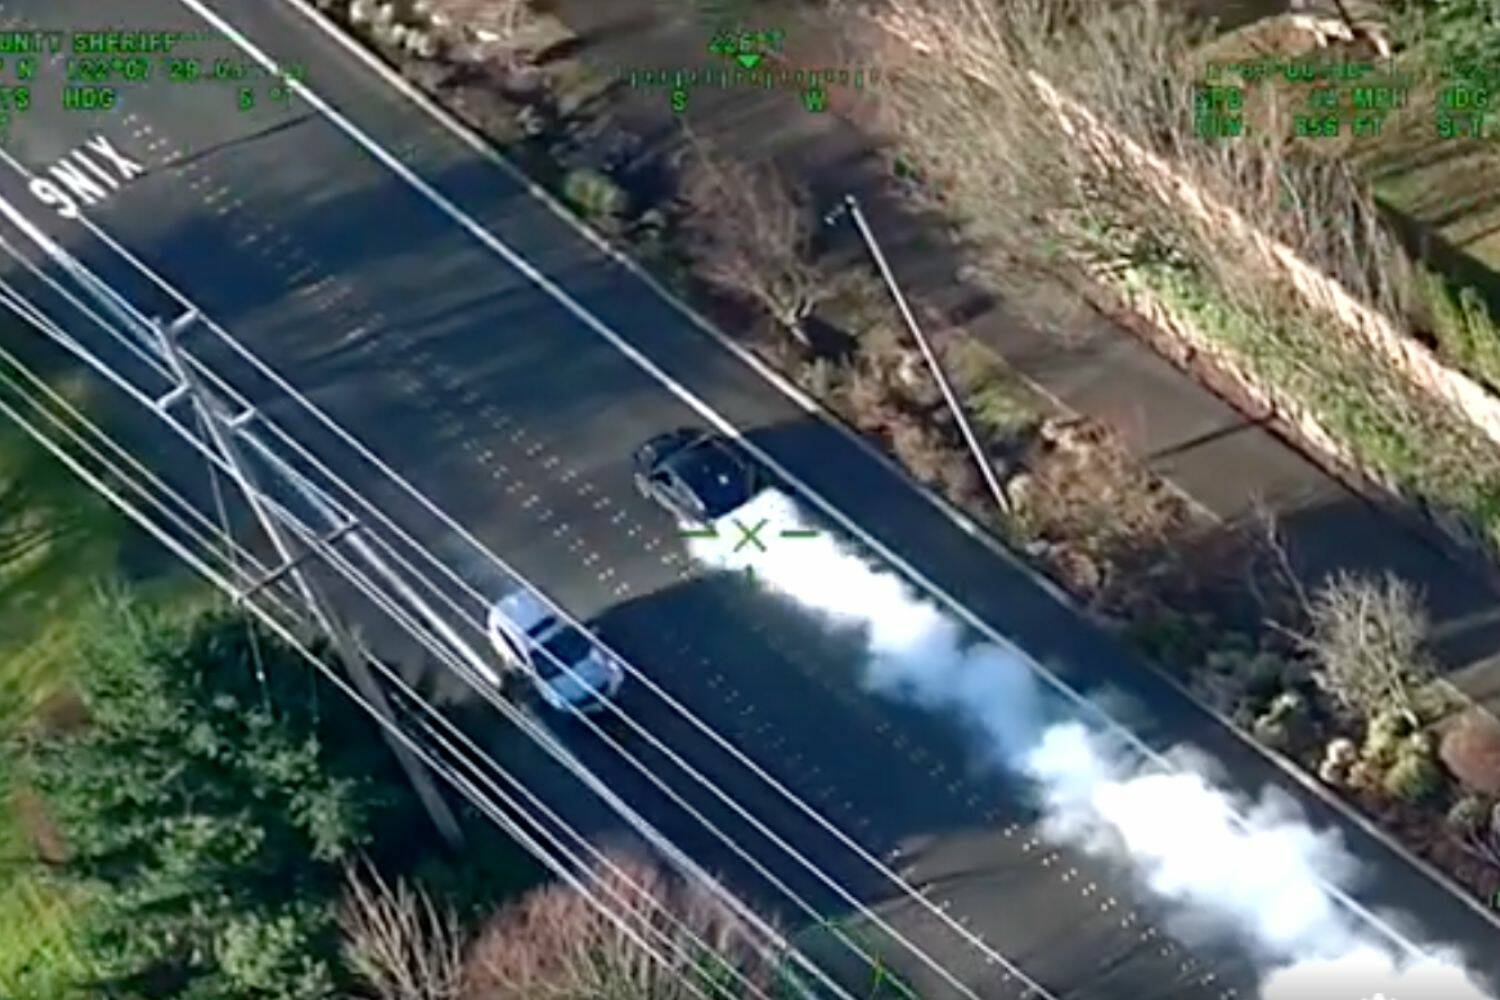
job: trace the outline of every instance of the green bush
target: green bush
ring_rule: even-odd
[[[1302,694],[1292,691],[1284,691],[1271,700],[1269,707],[1253,724],[1252,733],[1257,740],[1274,749],[1285,752],[1294,750],[1308,740],[1312,734],[1311,706]]]
[[[1013,378],[996,377],[972,390],[964,401],[972,420],[981,436],[1002,440],[1013,438],[1038,419],[1037,410],[1020,391]]]
[[[1434,69],[1451,71],[1479,82],[1500,79],[1500,7],[1491,0],[1402,0],[1397,5],[1397,15],[1393,22],[1398,40],[1417,49]]]
[[[1167,609],[1151,617],[1133,620],[1126,629],[1125,638],[1151,660],[1174,666],[1189,666],[1204,656],[1204,651],[1211,639],[1211,623],[1198,616],[1192,616]]]
[[[1414,804],[1428,801],[1441,792],[1444,782],[1443,773],[1437,762],[1431,741],[1424,733],[1412,733],[1397,743],[1393,761],[1383,776],[1382,786],[1387,793],[1398,800]]]
[[[1302,696],[1283,690],[1287,681],[1289,671],[1287,662],[1281,657],[1268,651],[1259,651],[1249,654],[1232,654],[1238,658],[1238,668],[1243,679],[1245,696],[1259,704],[1272,702],[1279,697],[1292,696],[1298,698]]]
[[[562,183],[563,198],[586,219],[596,222],[616,223],[625,217],[629,210],[630,202],[628,192],[613,180],[601,172],[588,168],[576,168],[565,174]]]
[[[1485,831],[1490,826],[1493,807],[1492,802],[1482,795],[1469,794],[1458,798],[1449,809],[1445,818],[1447,825],[1456,835],[1463,836],[1471,833]]]
[[[431,825],[371,720],[289,646],[239,613],[220,606],[203,613],[164,615],[118,592],[93,612],[80,613],[76,679],[88,723],[66,729],[33,727],[0,743],[18,777],[41,795],[68,853],[65,863],[49,867],[46,877],[64,891],[87,893],[92,901],[77,935],[80,951],[99,978],[95,995],[228,1000],[312,1000],[347,995],[335,917],[346,863],[361,855],[399,870],[431,854]],[[468,885],[488,884],[487,867],[466,865]],[[506,851],[485,844],[486,852],[502,859]]]
[[[1360,755],[1363,761],[1382,770],[1392,767],[1399,756],[1403,742],[1410,732],[1410,726],[1402,714],[1396,711],[1388,710],[1376,714],[1368,724]]]

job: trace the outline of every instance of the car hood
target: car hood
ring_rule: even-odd
[[[612,695],[619,684],[622,676],[622,667],[596,651],[571,666],[571,672],[565,671],[543,682],[553,697],[566,704],[580,705],[599,695],[607,696]]]

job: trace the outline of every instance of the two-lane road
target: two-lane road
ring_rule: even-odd
[[[975,541],[898,474],[806,411],[528,194],[525,188],[434,122],[285,5],[246,2],[215,8],[277,59],[306,67],[306,84],[450,203],[445,211],[302,100],[237,111],[236,82],[121,84],[119,108],[102,116],[65,110],[46,96],[12,123],[6,149],[26,170],[48,178],[104,231],[177,286],[471,532],[579,616],[596,620],[606,638],[666,690],[874,855],[888,858],[928,899],[1060,996],[1091,1000],[1252,996],[1255,976],[1248,947],[1188,947],[1161,928],[1161,908],[1127,871],[1039,839],[1025,789],[978,764],[971,738],[947,719],[871,695],[861,681],[859,643],[737,578],[710,577],[692,563],[671,524],[632,492],[627,464],[631,448],[653,432],[702,421],[704,405],[930,581],[1071,685],[1143,707],[1129,721],[1153,748],[1192,742],[1217,757],[1242,789],[1284,785],[1320,824],[1338,826],[1370,874],[1359,895],[1368,906],[1417,916],[1425,936],[1489,955],[1496,928],[1294,784],[1068,610],[1015,564]],[[1015,981],[639,684],[627,688],[622,707],[769,828],[871,905],[984,997],[1019,996]],[[204,330],[187,342],[484,594],[505,585],[497,567],[284,398]],[[798,923],[805,921],[744,862],[589,731],[562,723],[563,737],[608,783],[696,858]],[[666,765],[657,749],[616,721],[607,731],[824,915],[848,910],[836,893],[715,796]],[[166,297],[76,221],[58,216],[17,173],[2,169],[0,190],[149,311],[175,312]],[[470,725],[506,763],[535,778],[549,802],[604,838],[619,824],[495,717]],[[92,3],[36,0],[0,7],[11,26],[72,31],[96,26]],[[125,29],[202,32],[207,25],[175,0],[141,0]],[[938,974],[896,949],[888,957],[927,996],[945,995]],[[562,302],[465,226],[482,229],[567,292]],[[248,62],[229,40],[184,46],[180,56]],[[47,298],[31,279],[15,274],[18,285]],[[66,55],[41,72],[60,74]]]

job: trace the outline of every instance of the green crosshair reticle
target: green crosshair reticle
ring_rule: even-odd
[[[760,536],[770,523],[770,518],[762,518],[749,525],[737,518],[731,518],[730,521],[739,534],[731,551],[737,553],[751,546],[762,552],[769,551],[766,541]],[[804,539],[816,537],[820,534],[816,529],[798,528],[780,529],[776,534],[777,537],[791,539]],[[684,538],[719,538],[719,529],[716,525],[707,527],[683,529],[680,533]]]

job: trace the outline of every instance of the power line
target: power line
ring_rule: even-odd
[[[803,813],[836,838],[841,844],[854,852],[856,856],[879,873],[904,895],[937,918],[971,945],[983,952],[993,965],[1004,967],[1008,974],[1020,980],[1043,996],[1047,996],[1046,990],[1030,978],[1022,969],[983,940],[930,901],[914,889],[886,865],[881,862],[840,829],[796,796],[747,757],[742,751],[694,715],[654,683],[642,672],[610,649],[609,653],[622,663],[630,674],[672,708],[693,724],[694,728],[707,735],[723,750],[747,767],[773,789],[783,798],[790,802]],[[375,465],[378,469],[413,495],[430,511],[440,517],[444,524],[457,531],[468,541],[483,552],[487,557],[510,576],[527,586],[563,620],[576,627],[580,627],[579,622],[533,585],[520,574],[513,570],[497,555],[484,547],[464,529],[433,504],[431,500],[417,490],[373,454],[345,430],[304,397],[273,370],[231,336],[221,327],[196,310],[195,304],[158,276],[116,243],[107,235],[89,226],[117,252],[138,268],[181,304],[188,309],[209,328],[243,358],[251,362],[262,373],[272,380],[276,386],[287,393],[328,427],[358,451],[362,457]],[[686,765],[678,755],[668,750],[642,727],[631,719],[628,723],[636,731],[648,736],[660,750],[670,758],[675,765],[683,769],[694,781],[707,789],[719,799],[729,805],[732,810],[780,849],[813,874],[825,885],[833,889],[837,895],[852,906],[894,940],[902,945],[924,964],[937,972],[956,989],[967,996],[976,996],[969,988],[946,967],[928,955],[882,918],[859,901],[834,879],[803,856],[792,846],[769,830],[763,823],[756,819],[736,801],[693,769]],[[270,427],[276,437],[294,450],[299,457],[306,460],[347,495],[350,496],[399,538],[418,552],[429,562],[439,568],[451,580],[478,600],[483,600],[483,595],[481,595],[449,567],[429,550],[417,543],[402,529],[368,499],[327,468],[316,456],[311,456],[296,439],[263,414],[254,414],[260,426]],[[721,832],[715,832],[715,836],[749,864],[765,879],[788,897],[798,902],[798,907],[811,915],[818,916],[816,911],[794,894],[785,883],[768,873],[762,865],[750,858],[728,837]],[[706,821],[699,812],[687,805],[673,790],[669,790],[660,779],[622,750],[616,742],[610,741],[623,756],[627,757],[636,769],[644,774],[682,808],[706,825]],[[189,354],[184,363],[194,366],[208,379],[215,384],[226,388],[233,393],[233,388],[228,388],[217,374],[202,366],[201,362]],[[846,948],[856,952],[867,963],[876,966],[876,961],[839,930],[835,930],[834,934]],[[443,590],[414,570],[409,561],[404,561],[408,568],[416,574],[429,591],[442,595],[447,603],[453,606],[452,598],[447,597]],[[627,718],[618,706],[609,705],[609,711],[621,718]],[[109,331],[111,325],[99,319],[95,312],[95,320]],[[333,502],[326,492],[318,490],[324,502]],[[585,720],[585,724],[594,728],[597,733],[597,726],[590,720]],[[561,663],[562,668],[571,674],[570,666]],[[380,543],[389,550],[389,543],[380,539]],[[245,403],[247,415],[252,411],[247,402]],[[134,309],[126,303],[123,309]],[[264,449],[264,443],[256,446]],[[7,156],[1,150],[0,156]],[[136,318],[137,323],[143,318]],[[379,535],[371,535],[373,539]],[[608,648],[601,643],[602,648]]]
[[[282,504],[263,493],[257,485],[246,482],[253,498],[289,526],[310,549],[319,553],[407,629],[529,735],[606,801],[655,847],[698,881],[703,882],[743,919],[758,926],[781,948],[788,951],[837,994],[847,996],[756,914],[733,897],[695,863],[647,823],[644,818],[583,767],[570,754],[502,698],[495,697],[486,684],[475,681],[467,664],[454,659],[450,650],[423,637],[424,628],[414,623],[407,612],[394,606],[365,575],[330,547],[327,540],[302,523]],[[82,348],[77,341],[69,337],[64,344],[142,404],[151,405],[144,395]],[[206,445],[161,407],[154,407],[155,411],[172,429],[216,464],[222,466],[227,458]],[[472,662],[479,660],[451,631],[447,638],[467,653]],[[49,322],[42,332],[54,335],[56,325]],[[13,296],[14,292],[0,279],[0,289]],[[238,596],[242,601],[246,595],[242,590]]]
[[[434,755],[396,727],[388,712],[382,711],[339,677],[327,665],[295,638],[295,632],[252,602],[243,602],[248,609],[291,647],[298,651],[408,749],[452,783],[475,805],[570,885],[592,900],[592,894],[568,871],[559,867],[547,852],[536,850],[536,843],[512,818],[497,810],[469,780],[456,776],[453,766],[435,759]],[[238,596],[239,590],[192,553],[181,543],[108,486],[102,477],[91,472],[0,398],[0,410],[83,481],[125,513],[214,586],[232,596]],[[110,471],[111,476],[145,495],[145,489],[34,400],[16,381],[0,371],[0,382],[24,399]],[[529,811],[483,776],[483,769],[463,755],[458,755],[490,788],[513,813],[521,814],[557,847],[562,845]],[[590,872],[606,865],[618,871],[618,867],[577,832],[549,810],[547,816],[587,847],[600,863],[593,866],[584,865],[574,853],[561,849],[581,872]],[[627,884],[675,923],[707,954],[713,951],[695,932],[650,898],[648,894],[620,871]],[[490,759],[484,758],[509,783],[525,792],[534,804],[541,802],[518,780]],[[408,687],[404,691],[463,739],[468,739]],[[673,968],[657,951],[636,939],[633,931],[621,924],[621,929],[666,968]],[[424,730],[436,736],[449,750],[454,746],[424,722]],[[377,658],[370,657],[389,676],[399,678],[390,667]],[[745,977],[727,961],[724,969],[740,979]],[[746,986],[758,996],[766,997],[758,987],[746,980]],[[230,548],[237,547],[232,537],[225,537]],[[696,994],[709,1000],[696,986],[690,986]],[[35,378],[22,366],[16,366],[30,378]],[[659,936],[665,933],[658,928],[650,928]],[[689,965],[696,956],[685,954]],[[668,940],[668,944],[680,951],[680,946]],[[211,553],[215,546],[211,543],[205,546]],[[611,887],[611,895],[619,896]]]
[[[50,389],[45,382],[32,373],[14,356],[0,348],[0,355],[33,384],[53,399],[72,416],[75,422],[84,426],[112,451],[121,456],[158,488],[170,493],[187,512],[212,532],[214,527],[196,508],[178,495],[158,479],[125,449],[113,441],[107,434]],[[18,302],[13,299],[14,292],[0,280],[0,300],[19,312],[33,323],[51,323],[45,316],[36,315],[31,304],[22,299]],[[97,460],[101,458],[97,450],[81,437],[78,432],[49,412],[38,406],[39,410],[45,414],[52,423],[83,447]],[[261,569],[261,581],[267,580],[263,565],[236,543],[228,532],[223,532],[224,539],[232,550],[242,553],[249,562]],[[382,665],[383,672],[399,686],[403,688],[409,697],[420,700],[418,696],[401,682],[399,675]],[[145,498],[149,492],[126,474],[117,474],[116,478],[128,483]],[[197,544],[213,552],[215,545],[214,541],[208,539],[200,532],[194,532]],[[19,394],[26,394],[11,378],[0,372],[0,380]],[[442,715],[423,701],[424,707],[437,718],[443,719]],[[181,523],[181,517],[166,510],[167,516]],[[244,601],[246,591],[240,590],[236,596],[238,601]],[[463,735],[450,723],[446,723],[457,735]],[[381,664],[377,658],[370,656],[370,661]],[[498,764],[490,758],[491,765],[498,768]],[[231,569],[238,569],[235,563],[231,562]],[[472,748],[472,742],[463,737]],[[153,496],[149,498],[158,503]]]
[[[841,898],[854,907],[929,967],[935,971],[963,994],[973,996],[972,991],[967,987],[949,970],[908,939],[872,910],[851,894],[833,878],[819,868],[784,840],[771,833],[765,825],[751,815],[730,796],[714,785],[696,771],[686,766],[679,756],[666,751],[663,744],[656,740],[656,745],[669,755],[678,766],[684,768],[695,781],[707,788],[723,801],[729,804],[743,818],[752,824],[764,835],[825,884],[833,889]],[[340,478],[327,469],[323,463],[309,453],[298,443],[262,414],[257,412],[247,403],[239,399],[236,392],[233,397],[236,401],[236,405],[244,407],[241,412],[249,419],[255,419],[263,426],[272,426],[278,439],[286,442],[295,450],[299,457],[307,461],[337,485],[345,493],[356,498],[361,504],[374,513],[381,522],[429,560],[446,571],[449,576],[474,595],[479,596],[476,591],[427,550],[412,540],[382,512]],[[796,902],[800,909],[818,919],[823,919],[822,915],[793,892],[784,882],[777,878],[723,832],[712,826],[701,813],[690,806],[674,791],[670,789],[646,767],[627,753],[611,738],[605,735],[606,739],[639,770],[667,794],[682,808],[713,830],[717,839],[729,846],[739,856],[753,867],[767,881]],[[1003,956],[996,952],[975,935],[934,905],[866,851],[861,856],[868,863],[874,863],[881,872],[902,890],[907,896],[951,926],[963,933],[970,942],[978,944],[988,955],[992,963],[1002,965],[1013,975],[1032,985],[1025,973]],[[183,367],[193,367],[209,381],[231,393],[235,393],[217,374],[204,367],[199,360],[189,354],[184,354]],[[846,846],[857,846],[854,841],[841,831],[837,831],[829,822],[799,800],[782,786],[775,786],[784,796],[788,796],[798,803],[800,808],[809,815],[813,816],[828,830],[840,834]],[[578,623],[563,609],[558,606],[526,580],[520,574],[510,570],[491,553],[487,553],[512,575],[533,590],[565,620],[577,627]],[[834,929],[833,934],[845,946],[874,968],[879,963],[840,929]],[[690,718],[701,731],[711,733],[718,745],[729,751],[744,762],[748,762],[743,753],[695,717]],[[331,503],[333,499],[320,489],[312,487],[296,471],[285,465],[283,471],[291,473],[298,478],[299,486],[305,486],[312,490],[316,497],[316,503]],[[117,309],[111,312],[123,312],[127,320],[138,324],[148,322],[135,311],[133,307],[121,300],[116,303]],[[172,288],[173,296],[187,306],[196,318],[204,319],[201,314],[197,313],[195,307]],[[241,430],[247,441],[251,442],[264,457],[270,457],[263,443],[255,444],[256,440]],[[618,657],[636,678],[646,679],[645,675],[622,657]],[[278,386],[289,392],[305,407],[311,405],[290,387],[283,384]],[[93,365],[118,383],[122,381],[116,373],[106,370],[107,366]],[[100,326],[108,331],[112,331],[111,325],[98,317],[96,313],[91,316]],[[179,425],[168,418],[169,425],[180,434],[191,436]],[[681,705],[668,698],[668,703],[681,713],[690,715]],[[436,593],[442,593],[441,588],[437,588],[428,580],[421,578],[426,587]],[[450,635],[449,637],[457,649],[466,650],[466,645]],[[216,330],[220,336],[232,340],[217,324],[211,324],[211,328]],[[473,654],[469,653],[468,658],[472,664],[478,665],[482,673],[489,669],[478,664]],[[632,727],[643,734],[647,731],[631,720]],[[661,695],[665,695],[660,688],[650,683],[650,689]],[[363,539],[353,538],[350,543],[358,545],[366,544]],[[610,710],[623,717],[623,713],[615,706],[611,705]],[[591,720],[585,720],[585,724],[600,732]],[[571,666],[564,664],[559,665],[571,674]],[[497,704],[504,712],[505,708],[502,699]],[[341,436],[348,437],[347,432],[339,428]],[[236,349],[243,352],[243,348],[235,342]],[[258,366],[263,365],[257,357],[255,360]],[[141,266],[138,262],[132,261],[137,267]],[[482,686],[475,685],[477,689],[483,690]],[[140,394],[135,392],[136,397],[140,399]],[[438,622],[439,628],[446,628]],[[428,621],[433,620],[429,614]],[[5,207],[0,202],[0,208]],[[1039,990],[1039,986],[1032,987]],[[63,252],[59,249],[55,252]]]
[[[216,337],[352,449],[503,572],[522,583],[564,622],[581,629],[581,623],[385,462],[211,318],[200,311],[190,299],[85,217],[79,216],[92,233],[185,308],[193,310]],[[901,876],[779,781],[740,749],[649,678],[632,663],[595,636],[593,641],[622,664],[630,675],[782,797],[856,855],[905,896],[983,954],[987,960],[1043,997],[1052,995],[1019,966],[910,885]],[[341,479],[262,412],[258,421],[386,528],[450,580],[482,602],[484,596],[364,496]],[[922,961],[952,983],[957,980],[930,956]],[[921,959],[923,953],[892,929],[890,933]],[[886,923],[864,904],[855,902],[856,907],[876,921]],[[426,586],[452,604],[440,588],[418,574]],[[609,709],[620,715],[617,705]],[[1,149],[0,158],[10,158]]]
[[[95,435],[103,440],[107,448],[130,466],[134,474],[146,480],[154,490],[167,496],[171,505],[129,479],[136,492],[170,517],[180,520],[183,515],[197,522],[197,526],[188,525],[185,529],[204,548],[212,544],[208,536],[215,532],[214,524],[194,506],[153,473],[142,463],[106,435],[93,428]],[[23,365],[11,352],[0,346],[0,358],[21,374],[51,405],[78,423],[88,424],[87,419],[69,401]],[[37,409],[55,426],[99,461],[103,458],[83,437],[47,409],[38,405]],[[259,573],[267,572],[265,565],[252,554],[247,554],[248,565]],[[10,299],[10,290],[0,286],[0,303],[14,310],[16,306]],[[256,573],[249,573],[242,567],[236,567],[235,576],[249,581],[255,579]],[[0,376],[18,394],[27,392],[8,376]],[[179,510],[173,514],[173,505]]]
[[[1116,733],[1166,774],[1179,769],[1160,752],[1063,678],[1028,656],[971,610],[917,570],[909,561],[869,532],[754,443],[743,439],[736,427],[590,311],[531,262],[471,216],[417,172],[357,126],[299,79],[288,79],[290,89],[363,150],[490,251],[509,264],[569,312],[710,423],[741,440],[750,452],[803,492],[818,509],[856,535],[908,579],[913,580],[971,627],[1001,646],[1022,652],[1022,659],[1043,683],[1084,714]],[[268,71],[283,76],[277,62],[221,15],[199,0],[178,1],[220,32]],[[1318,885],[1406,954],[1420,954],[1422,950],[1385,919],[1374,913],[1339,886],[1320,878]],[[991,958],[1009,967],[1010,963],[949,917],[945,922]],[[79,212],[79,220],[96,235],[100,230]],[[746,351],[730,346],[741,359],[754,366]],[[27,171],[0,149],[0,153],[25,175]],[[1246,819],[1237,813],[1233,818],[1237,826],[1245,827]]]

